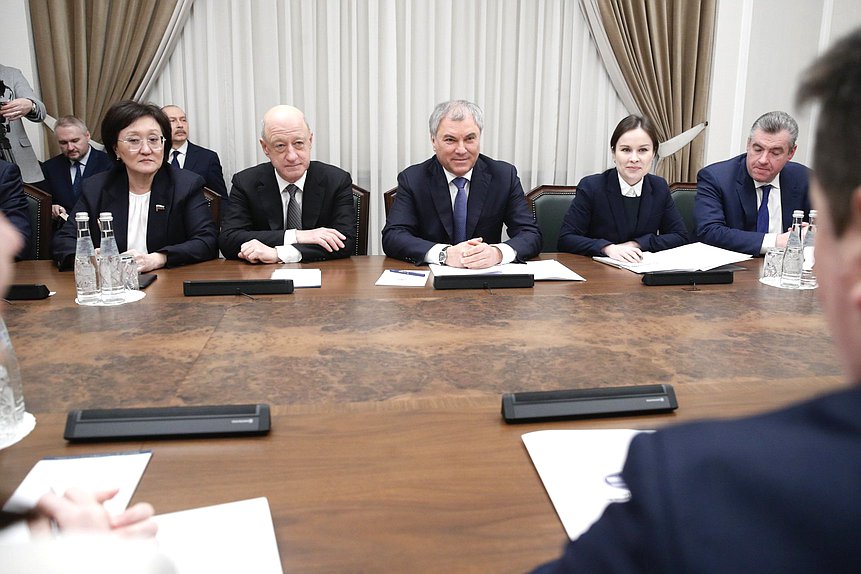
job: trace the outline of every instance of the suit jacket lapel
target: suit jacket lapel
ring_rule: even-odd
[[[755,230],[757,217],[756,198],[756,192],[755,185],[751,177],[748,173],[746,165],[745,155],[741,155],[740,161],[737,173],[736,190],[740,204],[744,213],[745,227],[746,230]]]
[[[644,225],[650,220],[649,214],[651,214],[655,201],[654,193],[648,175],[644,176],[637,222],[632,222],[633,236],[637,237],[650,231],[645,229],[640,228]]]
[[[172,207],[172,200],[174,183],[168,174],[166,169],[162,168],[157,173],[153,182],[150,200],[147,229],[147,246],[154,245],[165,245],[169,244],[167,237],[168,224]]]
[[[476,229],[484,207],[487,202],[492,177],[487,170],[482,156],[480,155],[473,168],[472,177],[470,182],[467,209],[467,218],[466,231],[468,239],[477,236]]]
[[[431,199],[443,226],[448,236],[449,241],[453,241],[453,214],[450,191],[446,176],[441,164],[436,159],[429,165],[428,176]],[[469,235],[469,220],[467,226],[467,232]],[[468,205],[468,215],[469,213],[469,203]]]
[[[628,237],[633,226],[628,217],[620,187],[618,171],[614,169],[609,171],[606,177],[606,188],[608,191],[606,198],[616,226],[618,235],[621,238]]]
[[[302,196],[302,225],[304,229],[313,229],[317,227],[322,207],[325,190],[320,184],[316,176],[317,171],[312,161],[308,169]]]
[[[128,179],[124,167],[121,172],[117,177],[112,178],[111,183],[107,186],[100,203],[100,211],[111,211],[113,218],[113,228],[118,248],[122,252],[127,249],[128,221],[128,208],[129,204],[128,193]]]
[[[270,230],[283,230],[285,222],[285,215],[281,197],[281,191],[278,186],[278,182],[275,176],[275,171],[271,163],[267,163],[264,167],[257,185],[257,196],[265,212],[267,220]]]
[[[186,157],[185,162],[183,168],[193,170],[191,171],[196,171],[196,169],[199,157],[195,144],[189,143],[186,152]]]

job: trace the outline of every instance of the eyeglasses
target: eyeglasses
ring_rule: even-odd
[[[128,147],[129,151],[135,152],[140,150],[145,141],[151,150],[157,151],[162,149],[166,138],[162,136],[151,135],[144,139],[136,136],[127,137],[129,138],[118,140],[125,143]]]

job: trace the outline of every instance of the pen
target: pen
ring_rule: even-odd
[[[425,274],[421,272],[408,271],[406,270],[390,269],[389,271],[393,273],[408,275],[414,276],[425,277]]]

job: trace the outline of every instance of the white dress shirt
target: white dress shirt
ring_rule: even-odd
[[[143,254],[148,254],[146,239],[147,233],[148,219],[151,191],[144,194],[137,194],[129,192],[128,229],[127,234],[127,250],[135,250]]]
[[[186,140],[179,148],[171,149],[168,159],[168,162],[172,162],[173,158],[173,152],[178,150],[177,161],[180,168],[184,168],[184,166],[187,154],[188,144],[188,140]]]
[[[287,229],[284,235],[284,245],[274,247],[281,262],[288,263],[300,262],[302,258],[301,252],[294,246],[297,242],[295,229]],[[284,218],[286,218],[290,196],[286,188],[291,184],[282,178],[276,170],[275,175],[281,194]],[[303,194],[304,186],[307,176],[307,170],[297,181],[292,183],[299,189],[295,194],[295,199],[301,209],[303,201]]]
[[[769,225],[768,231],[764,236],[760,251],[762,255],[770,248],[775,246],[777,236],[786,231],[783,227],[782,218],[782,209],[780,189],[780,173],[770,182],[759,182],[755,181],[757,200],[756,204],[758,210],[762,202],[762,187],[766,185],[773,186],[769,193],[768,201]]]

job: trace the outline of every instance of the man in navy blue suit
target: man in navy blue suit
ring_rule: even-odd
[[[754,122],[747,143],[746,153],[731,159],[704,167],[698,174],[695,208],[696,234],[700,242],[755,256],[763,254],[771,247],[785,247],[794,210],[803,210],[806,216],[810,208],[808,193],[808,169],[800,164],[790,162],[797,148],[798,126],[794,119],[783,111],[773,111],[763,115]]]
[[[418,264],[438,263],[456,267],[480,269],[503,263],[526,260],[539,254],[542,243],[541,234],[527,206],[523,190],[515,166],[480,155],[480,139],[483,127],[483,112],[476,104],[462,100],[454,100],[437,105],[429,120],[431,142],[436,155],[421,164],[411,166],[399,174],[397,194],[382,233],[382,245],[386,255]],[[507,226],[509,240],[502,242],[502,224]]]
[[[64,116],[56,122],[54,130],[61,152],[42,164],[42,170],[45,180],[45,190],[52,195],[52,218],[61,226],[79,198],[83,180],[98,173],[109,170],[112,166],[106,153],[92,147],[90,143],[91,135],[84,122],[75,116]]]
[[[631,493],[628,502],[610,504],[600,519],[576,541],[569,543],[562,558],[537,570],[543,574],[566,572],[611,573],[811,573],[857,573],[861,559],[858,533],[861,529],[861,398],[861,172],[856,167],[861,138],[861,28],[832,47],[809,70],[800,90],[801,101],[818,100],[821,104],[813,162],[815,176],[810,191],[817,210],[816,274],[820,284],[818,294],[842,364],[855,385],[781,410],[744,419],[687,424],[635,437],[621,476]]]
[[[205,186],[217,193],[223,198],[227,198],[227,191],[223,175],[222,167],[217,153],[209,149],[196,145],[188,140],[189,126],[185,112],[179,107],[175,105],[169,105],[162,108],[170,121],[172,130],[172,142],[168,160],[174,166],[183,169],[187,169],[198,174],[204,178]]]

